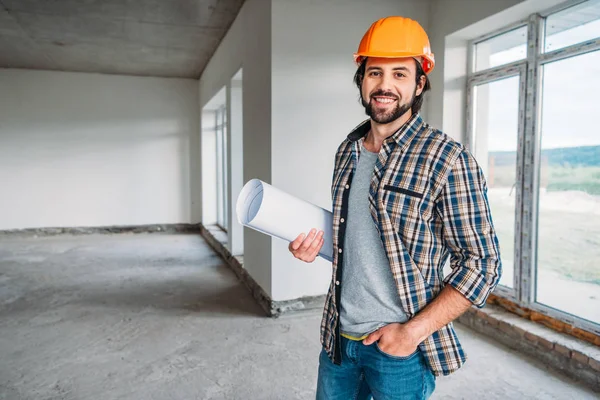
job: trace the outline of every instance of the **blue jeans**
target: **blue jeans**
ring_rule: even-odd
[[[435,377],[427,365],[423,355],[420,350],[406,357],[398,357],[386,354],[375,343],[370,346],[366,346],[360,341],[354,341],[341,337],[341,345],[342,363],[338,366],[331,361],[323,349],[320,355],[316,400],[365,400],[373,398],[377,400],[400,399],[404,400],[413,399],[424,400],[429,398],[435,389]]]

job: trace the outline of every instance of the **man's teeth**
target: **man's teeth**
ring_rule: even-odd
[[[376,100],[377,101],[381,103],[390,103],[394,101],[394,99],[386,98],[375,98]]]

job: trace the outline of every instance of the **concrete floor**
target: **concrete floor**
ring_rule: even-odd
[[[320,311],[272,319],[264,317],[250,295],[199,236],[193,235],[142,234],[0,239],[0,399],[313,399],[316,381]],[[451,376],[439,379],[433,399],[596,399],[600,397],[568,379],[547,370],[537,362],[505,348],[459,325],[459,332],[470,358],[465,367]]]

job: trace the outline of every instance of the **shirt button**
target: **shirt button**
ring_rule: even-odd
[[[344,217],[343,219],[342,217],[340,220],[341,223],[344,223],[345,221]]]
[[[350,188],[350,185],[347,184],[346,186],[345,184],[345,188],[348,189]]]
[[[339,253],[342,253],[342,249],[340,247],[338,250]]]
[[[339,286],[340,282],[338,281],[336,281],[335,284],[337,286]]]

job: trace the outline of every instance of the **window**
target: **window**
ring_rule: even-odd
[[[472,139],[474,152],[487,178],[488,190],[488,196],[499,240],[503,245],[501,254],[504,272],[500,283],[510,288],[514,288],[514,248],[513,243],[515,239],[514,218],[516,210],[515,196],[516,180],[516,156],[519,131],[518,123],[521,73],[511,77],[494,78],[490,81],[475,84],[473,92],[474,106],[474,130],[476,134]]]
[[[541,146],[538,211],[538,262],[536,300],[546,305],[600,324],[600,136],[596,126],[598,102],[590,99],[593,94],[600,93],[600,50],[548,63],[543,66],[541,129]],[[586,85],[579,84],[580,77],[585,77]],[[571,71],[577,71],[577,76],[573,75]]]
[[[215,113],[216,119],[215,123],[216,131],[216,143],[217,169],[216,167],[217,178],[216,182],[217,186],[217,223],[223,230],[227,231],[228,223],[228,177],[227,168],[228,164],[227,157],[228,148],[227,143],[227,108],[223,105]]]
[[[590,0],[547,16],[545,24],[544,47],[544,52],[550,52],[590,40],[596,39],[600,34],[600,0]]]
[[[522,26],[508,32],[493,37],[489,39],[483,40],[475,44],[475,71],[479,71],[495,67],[517,61],[522,60],[526,58],[527,35],[527,26]]]
[[[596,94],[600,92],[600,0],[590,0],[544,14],[534,14],[526,21],[472,42],[471,71],[468,81],[468,144],[486,175],[489,201],[500,243],[504,273],[497,293],[527,307],[600,335],[600,135],[595,125],[597,105]]]

